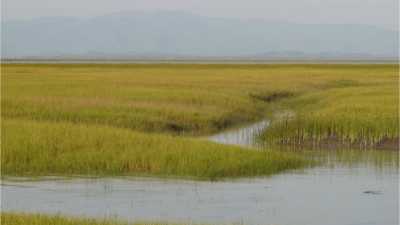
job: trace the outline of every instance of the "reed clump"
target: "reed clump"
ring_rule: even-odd
[[[349,147],[370,148],[379,148],[398,149],[399,133],[399,105],[398,90],[394,84],[382,84],[380,85],[357,87],[335,88],[320,92],[306,94],[286,103],[294,110],[291,117],[282,117],[273,121],[271,125],[264,133],[262,137],[268,144],[280,144],[291,145],[297,147]]]

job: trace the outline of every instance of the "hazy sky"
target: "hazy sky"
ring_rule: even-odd
[[[399,0],[240,0],[242,1],[234,0],[1,0],[2,4],[2,19],[24,19],[37,17],[56,16],[93,16],[128,10],[175,10],[192,12],[200,15],[218,17],[251,18],[255,18],[303,23],[355,24],[368,24],[398,30],[398,26]]]

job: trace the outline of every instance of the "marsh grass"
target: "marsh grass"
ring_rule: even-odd
[[[378,85],[359,87],[360,86],[335,88],[315,93],[308,93],[286,102],[286,106],[291,108],[294,111],[290,117],[282,117],[273,121],[262,137],[267,143],[274,144],[281,144],[290,145],[294,147],[311,147],[340,148],[344,147],[363,148],[379,148],[398,149],[399,133],[399,105],[398,89],[395,83],[391,83]]]
[[[249,151],[238,147],[220,145],[194,139],[190,137],[210,134],[269,116],[274,121],[261,138],[269,144],[281,144],[298,146],[309,143],[316,146],[331,140],[335,143],[355,144],[360,147],[381,145],[399,138],[398,115],[398,65],[197,65],[151,64],[147,65],[77,64],[5,64],[1,66],[2,170],[3,175],[46,175],[57,174],[178,176],[199,179],[217,179],[225,177],[257,176],[270,174],[303,166],[307,163],[293,154]],[[390,148],[398,148],[394,143]]]
[[[50,215],[35,214],[15,213],[9,213],[1,212],[1,224],[5,225],[179,225],[176,223],[158,222],[137,222],[133,223],[123,222],[116,219],[99,219],[79,218],[69,217],[58,215],[54,215],[50,216]],[[189,224],[193,224],[191,223],[181,223],[180,225]]]
[[[272,152],[253,151],[237,147],[211,143],[206,141],[159,134],[148,134],[114,127],[93,125],[78,125],[70,123],[39,122],[19,120],[4,120],[2,126],[3,130],[2,149],[2,175],[15,176],[72,175],[88,175],[101,176],[124,175],[174,177],[214,180],[224,178],[246,177],[270,175],[289,169],[293,169],[306,166],[309,162],[294,154],[288,154]]]
[[[356,86],[378,88],[382,85],[391,86],[388,90],[396,91],[397,65],[200,65],[152,64],[146,65],[122,64],[114,65],[106,64],[80,65],[68,64],[6,64],[1,67],[2,75],[2,118],[14,118],[44,121],[62,121],[78,123],[105,125],[142,131],[172,133],[189,136],[211,134],[230,127],[262,119],[273,110],[271,104],[279,101],[325,90]]]
[[[3,118],[23,118],[42,121],[66,121],[80,124],[84,123],[106,125],[149,132],[160,132],[193,135],[201,135],[213,133],[233,125],[256,120],[263,117],[263,104],[248,97],[248,91],[257,91],[257,82],[245,74],[236,76],[244,77],[239,80],[229,78],[229,74],[243,71],[223,66],[150,65],[2,65],[2,98]],[[247,86],[243,86],[242,82],[246,82]]]

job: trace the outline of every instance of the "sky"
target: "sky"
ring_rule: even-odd
[[[255,19],[261,19],[271,21],[282,21],[309,24],[363,24],[376,26],[394,30],[399,30],[399,0],[239,0],[124,0],[1,0],[1,11],[3,20],[13,20],[28,19],[40,17],[65,16],[80,17],[92,17],[122,11],[158,11],[162,10],[185,11],[204,16],[232,18]]]

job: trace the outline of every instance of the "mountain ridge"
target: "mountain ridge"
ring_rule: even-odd
[[[396,58],[398,54],[398,32],[368,25],[340,25],[300,24],[273,21],[204,17],[189,13],[176,11],[138,12],[134,11],[109,14],[90,18],[61,17],[41,18],[19,21],[2,21],[2,58],[42,58],[78,56],[86,57],[91,56],[94,51],[103,56],[117,56],[138,57],[142,56],[195,57],[237,57],[261,58],[276,57],[321,57],[328,56],[339,57],[355,56],[371,58],[375,57]]]

